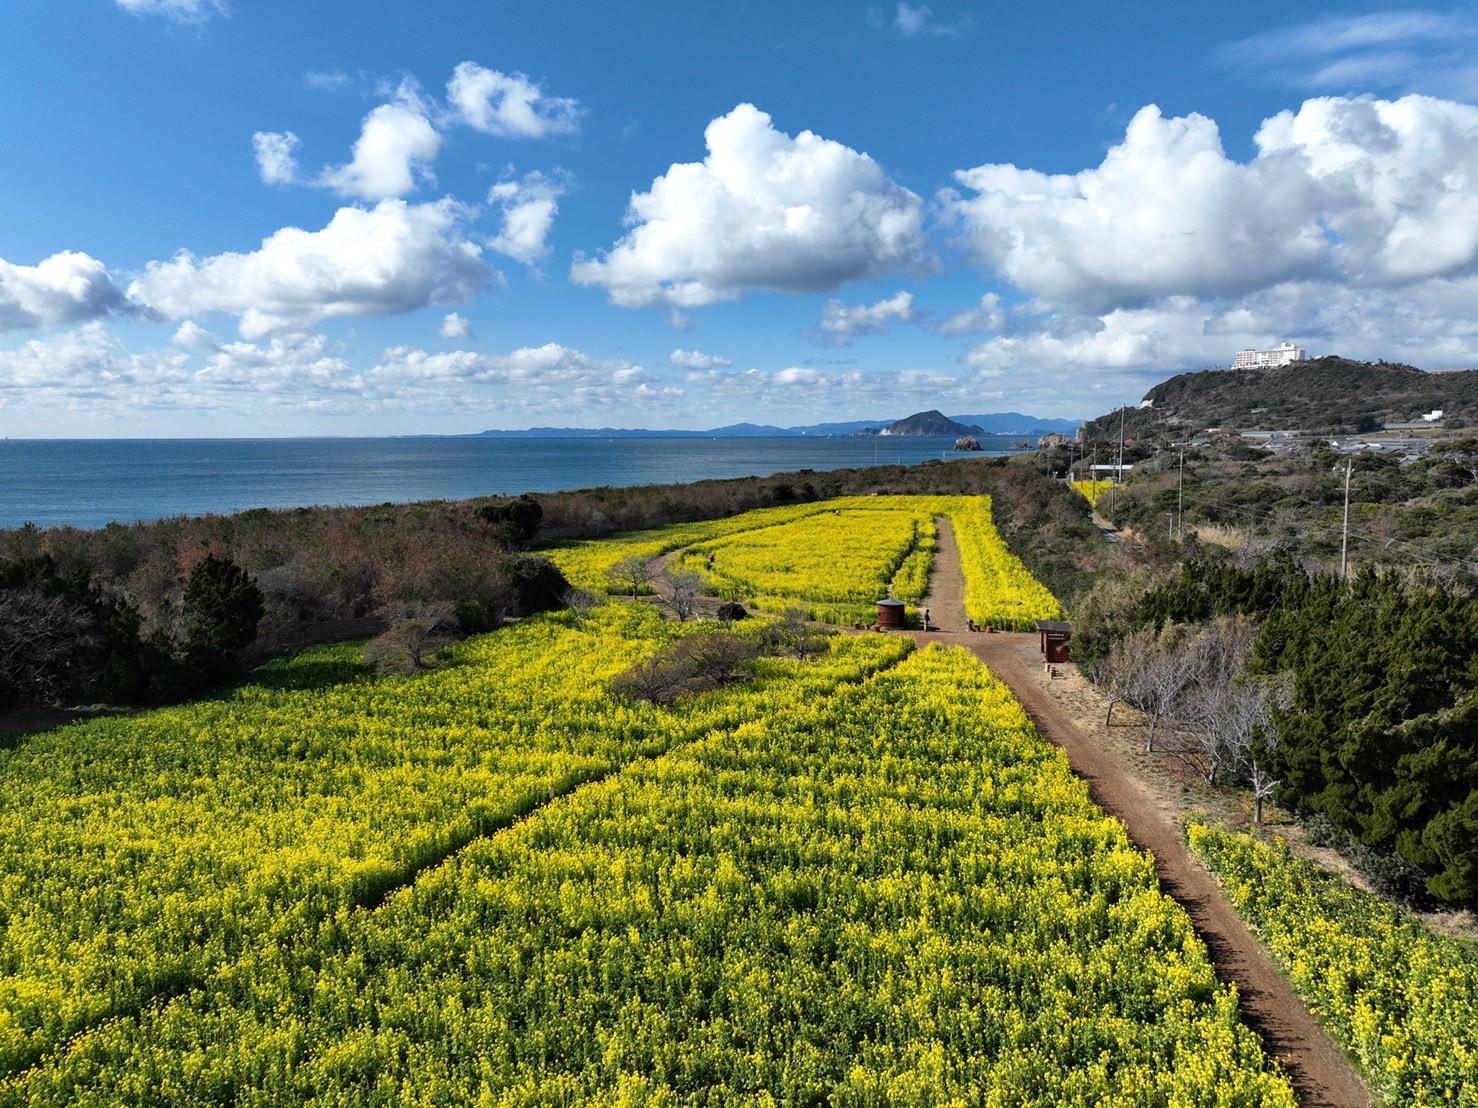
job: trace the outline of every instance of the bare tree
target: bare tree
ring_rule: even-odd
[[[815,632],[805,619],[805,610],[797,608],[788,608],[782,618],[764,628],[761,632],[761,645],[769,652],[792,654],[798,661],[824,653],[827,648],[826,639]]]
[[[691,635],[676,642],[666,656],[671,662],[687,670],[695,687],[717,687],[744,679],[751,675],[753,662],[760,653],[760,646],[753,638],[725,632],[705,632]]]
[[[104,641],[88,611],[64,596],[47,596],[31,589],[20,588],[0,590],[0,701],[8,693],[20,700],[52,704],[87,681],[88,666]]]
[[[1111,726],[1115,707],[1122,702],[1135,703],[1151,656],[1158,646],[1152,629],[1142,628],[1115,641],[1106,656],[1092,663],[1090,676],[1105,691],[1108,702],[1104,726]]]
[[[449,641],[453,622],[450,604],[411,603],[393,611],[391,627],[365,647],[365,661],[381,674],[411,674],[430,667],[430,655]]]
[[[1281,781],[1272,774],[1270,766],[1279,739],[1274,714],[1289,704],[1293,695],[1292,681],[1287,673],[1264,677],[1245,675],[1234,686],[1224,727],[1224,740],[1230,750],[1235,767],[1247,782],[1253,797],[1253,821],[1260,825],[1263,821],[1263,807]]]
[[[656,574],[655,566],[651,561],[637,556],[628,556],[613,564],[606,572],[607,580],[615,587],[624,591],[629,589],[632,599],[636,599],[642,588],[650,583]]]
[[[1194,672],[1181,655],[1186,630],[1176,625],[1169,625],[1158,636],[1153,647],[1146,655],[1143,669],[1132,690],[1132,697],[1127,699],[1147,717],[1145,753],[1153,753],[1157,733],[1162,723],[1183,709],[1185,692],[1192,682]]]
[[[696,613],[704,582],[702,577],[691,571],[681,571],[666,576],[665,589],[662,594],[664,603],[676,614],[680,622],[685,622]]]
[[[564,592],[561,599],[565,607],[573,613],[577,623],[583,623],[584,619],[600,604],[600,598],[587,590],[572,586]]]
[[[1177,716],[1184,722],[1186,742],[1177,753],[1194,767],[1214,787],[1221,772],[1238,764],[1234,738],[1245,730],[1244,717],[1250,708],[1241,686],[1236,683],[1250,656],[1256,629],[1245,619],[1223,617],[1204,626],[1188,639],[1179,653],[1187,678]]]
[[[637,663],[612,679],[610,686],[615,693],[651,703],[666,703],[674,699],[683,691],[688,675],[684,669],[657,655]]]
[[[611,688],[618,693],[652,703],[668,703],[685,693],[711,690],[752,676],[754,660],[760,652],[759,644],[750,637],[715,631],[696,633],[677,640],[655,654],[631,667],[612,680]]]

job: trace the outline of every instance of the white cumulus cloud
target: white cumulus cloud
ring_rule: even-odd
[[[492,404],[505,411],[576,412],[609,409],[629,413],[632,405],[660,406],[682,396],[683,389],[661,379],[639,365],[620,359],[601,359],[552,341],[539,347],[525,347],[501,354],[470,351],[430,352],[411,346],[390,347],[365,377],[372,394],[397,398],[397,403],[438,410],[462,410],[470,405],[486,408]]]
[[[732,358],[707,354],[697,350],[688,350],[681,348],[675,348],[670,355],[670,361],[673,365],[690,370],[705,370],[719,368],[726,368],[732,365]]]
[[[474,129],[497,137],[542,138],[579,132],[582,108],[575,99],[550,96],[537,83],[520,73],[508,74],[465,60],[456,67],[447,87],[448,101],[457,118]]]
[[[735,299],[754,288],[803,293],[829,291],[850,280],[926,264],[930,257],[919,197],[893,182],[869,156],[805,130],[793,137],[773,128],[770,116],[748,103],[709,123],[705,133],[708,154],[702,163],[673,164],[646,192],[632,196],[628,217],[633,228],[599,259],[578,258],[571,271],[576,283],[605,287],[616,305],[692,308]]]
[[[453,312],[445,315],[438,330],[439,337],[446,339],[466,340],[474,337],[472,325],[469,320],[458,313]]]
[[[102,262],[84,253],[64,251],[49,256],[33,266],[12,264],[0,258],[0,331],[79,323],[101,317],[125,306],[123,294],[116,285]]]
[[[261,181],[274,186],[298,185],[325,188],[344,196],[373,201],[402,196],[416,190],[422,181],[435,181],[432,165],[440,151],[443,139],[427,117],[422,105],[412,95],[397,103],[379,105],[365,117],[348,163],[323,169],[316,177],[301,176],[296,153],[302,142],[294,132],[257,131],[252,138],[254,153]]]
[[[1478,107],[1419,96],[1391,101],[1345,97],[1318,98],[1266,120],[1255,136],[1257,155],[1245,163],[1226,157],[1215,122],[1200,115],[1166,119],[1153,105],[1140,111],[1100,165],[1072,175],[1050,175],[1010,165],[985,165],[955,174],[973,196],[944,193],[942,200],[979,263],[1050,306],[1099,313],[1171,296],[1236,297],[1286,281],[1326,279],[1380,287],[1464,271],[1478,262]]]
[[[365,117],[350,163],[323,171],[322,184],[343,195],[375,201],[400,196],[417,189],[418,179],[430,177],[430,167],[440,151],[442,138],[418,107],[398,103],[378,106]]]
[[[913,304],[913,295],[906,291],[901,291],[893,296],[870,305],[849,306],[836,299],[829,299],[823,307],[818,336],[823,340],[835,345],[844,345],[859,336],[887,331],[894,322],[913,322],[920,316]]]
[[[266,184],[282,186],[298,183],[298,168],[295,152],[301,141],[293,132],[278,132],[258,131],[252,137],[255,158],[261,180]]]
[[[311,232],[289,226],[273,233],[252,253],[226,253],[201,259],[185,251],[166,262],[152,262],[128,288],[129,298],[170,318],[180,319],[215,311],[239,316],[241,336],[252,340],[281,330],[308,327],[328,317],[393,315],[437,304],[463,302],[498,278],[481,257],[480,248],[462,233],[469,210],[447,199],[415,206],[400,200],[384,200],[372,209],[341,208],[323,229]]]
[[[27,408],[58,403],[77,410],[98,409],[108,411],[121,400],[131,407],[168,403],[168,394],[175,384],[188,378],[185,353],[150,351],[129,354],[120,340],[108,332],[100,321],[92,321],[70,331],[27,341],[17,349],[0,351],[0,408],[16,403]]]
[[[558,210],[558,199],[568,191],[570,179],[563,171],[549,174],[534,171],[516,180],[502,181],[492,187],[488,195],[488,202],[498,207],[501,214],[501,229],[488,245],[495,251],[528,265],[533,265],[549,254],[548,237]]]

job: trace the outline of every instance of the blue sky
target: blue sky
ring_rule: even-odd
[[[795,4],[302,3],[256,0],[21,0],[8,6],[0,58],[0,433],[15,436],[423,433],[543,424],[699,427],[740,420],[787,423],[900,415],[921,408],[1091,417],[1173,373],[1228,362],[1237,347],[1288,340],[1325,352],[1444,368],[1478,362],[1478,108],[1478,18],[1471,8],[1298,5],[1185,5]]]

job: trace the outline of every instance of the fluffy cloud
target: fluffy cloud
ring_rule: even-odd
[[[500,408],[544,412],[620,408],[635,404],[663,404],[681,397],[683,392],[640,366],[626,361],[598,359],[555,342],[496,355],[472,351],[430,352],[407,346],[390,348],[365,378],[373,393],[397,396],[407,403],[445,410],[476,404],[485,408],[493,401]]]
[[[1010,165],[987,165],[957,172],[956,180],[977,195],[967,198],[945,194],[945,207],[965,231],[972,254],[983,265],[1053,305],[1101,309],[1178,293],[1234,294],[1319,268],[1328,253],[1313,194],[1297,173],[1279,173],[1287,165],[1239,164],[1225,158],[1215,122],[1199,115],[1167,119],[1152,105],[1135,114],[1122,143],[1111,148],[1099,167],[1071,175],[1051,175]]]
[[[385,104],[375,108],[365,117],[350,163],[324,170],[322,181],[326,186],[343,195],[372,200],[401,196],[416,189],[418,178],[430,176],[430,165],[439,154],[442,138],[419,108],[405,104]]]
[[[133,355],[96,320],[73,330],[28,341],[15,350],[0,351],[0,408],[16,403],[28,408],[48,403],[77,408],[107,408],[124,398],[129,407],[168,403],[168,396],[176,383],[188,379],[185,353],[151,351]]]
[[[437,334],[444,339],[470,339],[474,337],[471,322],[456,312],[445,314]]]
[[[230,10],[224,0],[115,0],[119,7],[135,15],[156,15],[179,23],[192,24],[202,24],[215,15],[228,15]]]
[[[858,336],[887,331],[893,322],[913,322],[920,316],[914,307],[912,293],[901,291],[892,297],[869,305],[848,306],[835,299],[828,300],[824,305],[818,334],[822,340],[835,345],[845,345]]]
[[[461,232],[469,210],[449,199],[420,205],[387,199],[371,209],[342,208],[321,231],[308,231],[288,226],[274,233],[253,253],[226,253],[200,259],[185,251],[166,262],[153,262],[127,289],[131,299],[175,319],[217,311],[239,316],[242,337],[253,339],[286,329],[307,327],[329,317],[393,315],[437,304],[463,302],[498,278],[482,259],[479,247]]]
[[[558,210],[558,199],[568,191],[570,177],[561,171],[545,174],[534,171],[517,180],[503,181],[493,186],[488,195],[488,202],[499,207],[501,214],[501,230],[488,244],[493,250],[531,266],[549,254],[550,247],[547,240]]]
[[[418,104],[396,103],[377,106],[364,119],[349,163],[324,169],[315,179],[301,178],[295,154],[301,140],[292,132],[255,132],[252,141],[259,174],[264,183],[281,186],[297,184],[324,187],[345,196],[375,201],[400,196],[415,190],[422,179],[434,179],[430,166],[440,151],[442,139]]]
[[[286,186],[298,183],[298,168],[295,153],[301,141],[293,132],[273,132],[259,131],[254,134],[252,139],[255,158],[261,180],[268,185]]]
[[[34,266],[18,265],[0,259],[0,331],[77,323],[101,317],[124,306],[122,293],[114,283],[103,263],[84,253],[65,251],[47,257]]]
[[[794,138],[773,128],[770,116],[749,104],[742,104],[710,123],[705,132],[708,155],[702,163],[673,164],[646,192],[632,196],[628,218],[634,227],[601,259],[577,259],[571,277],[578,283],[604,287],[617,305],[692,308],[734,299],[752,288],[811,293],[831,290],[850,280],[926,263],[929,256],[919,197],[893,182],[869,156],[805,130]]]
[[[690,394],[705,393],[712,401],[772,419],[814,420],[819,412],[855,412],[865,407],[885,414],[912,405],[922,407],[946,406],[959,410],[999,394],[982,386],[979,374],[916,369],[882,372],[857,369],[827,369],[804,365],[772,370],[759,369],[694,371],[684,378]]]
[[[548,96],[539,85],[520,73],[506,74],[466,60],[456,67],[447,87],[448,100],[455,115],[463,123],[481,132],[499,137],[544,138],[578,132],[583,109],[575,99]]]
[[[705,370],[728,367],[732,365],[732,359],[726,357],[706,354],[700,351],[677,348],[670,353],[670,361],[673,365],[690,370]]]
[[[192,320],[184,320],[176,330],[170,341],[175,345],[188,350],[217,350],[220,343],[216,335],[197,324]]]
[[[335,352],[331,340],[320,334],[275,336],[263,344],[240,341],[219,344],[206,357],[204,366],[194,373],[192,383],[197,386],[218,389],[282,391],[319,398],[331,392],[357,393],[361,382],[346,361]]]
[[[1050,307],[1098,313],[1178,295],[1213,298],[1245,295],[1286,281],[1325,279],[1379,287],[1462,272],[1478,262],[1478,107],[1410,95],[1399,100],[1317,98],[1265,121],[1255,137],[1257,156],[1242,164],[1226,157],[1215,122],[1198,115],[1167,119],[1153,106],[1140,111],[1100,166],[1071,175],[1049,175],[1008,165],[985,165],[955,174],[973,196],[944,193],[942,201],[978,261]]]
[[[1000,330],[1007,324],[999,293],[985,293],[974,307],[952,313],[939,320],[926,323],[926,327],[940,334],[951,335],[973,334]]]

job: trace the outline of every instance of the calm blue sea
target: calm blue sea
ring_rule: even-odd
[[[553,491],[602,485],[622,486],[756,475],[807,468],[822,470],[878,464],[911,464],[947,455],[958,458],[983,456],[951,454],[952,438],[573,439],[388,438],[151,440],[0,440],[0,529],[24,525],[98,527],[110,522],[312,505],[352,505]],[[1015,452],[1018,436],[980,436],[987,457]]]

